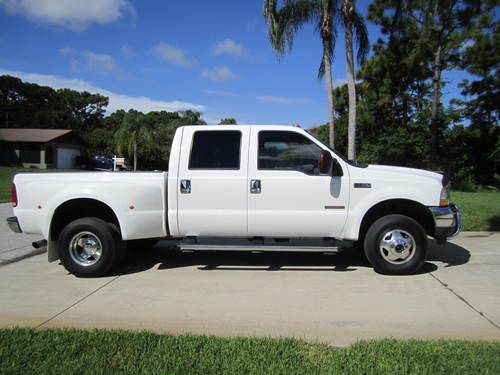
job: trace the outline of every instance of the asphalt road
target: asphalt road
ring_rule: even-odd
[[[409,276],[385,276],[375,273],[359,254],[349,251],[336,255],[283,253],[275,254],[231,253],[181,253],[174,250],[169,242],[164,241],[152,249],[144,249],[131,255],[128,264],[109,277],[89,279],[79,279],[67,273],[61,265],[46,262],[46,254],[32,256],[0,267],[0,326],[62,327],[146,329],[161,332],[181,333],[185,332],[224,335],[291,336],[343,346],[359,339],[388,337],[409,338],[500,339],[500,233],[468,232],[443,247],[432,243],[428,261],[420,274]],[[9,233],[0,216],[0,248],[28,243],[24,236]]]

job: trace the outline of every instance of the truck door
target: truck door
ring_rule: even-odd
[[[248,182],[248,236],[322,237],[338,237],[341,233],[347,217],[349,192],[349,180],[348,171],[343,160],[338,160],[344,175],[335,177],[319,174],[320,153],[325,147],[302,130],[260,130],[254,127],[251,134]],[[333,158],[338,157],[332,153]]]
[[[183,135],[181,150],[177,185],[179,234],[185,236],[247,236],[247,171],[248,161],[249,127],[228,126],[223,129],[206,127],[185,127]]]

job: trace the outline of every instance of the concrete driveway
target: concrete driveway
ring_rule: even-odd
[[[0,203],[0,266],[13,262],[15,262],[27,257],[45,252],[42,250],[37,250],[32,247],[32,242],[41,239],[41,235],[18,235],[12,232],[5,223],[7,217],[12,216],[12,207],[10,203]]]
[[[0,326],[132,328],[175,333],[187,332],[224,335],[291,336],[345,346],[359,339],[389,337],[484,339],[500,339],[500,233],[478,233],[468,232],[443,247],[432,244],[427,264],[421,274],[410,276],[385,276],[375,273],[358,253],[346,252],[336,255],[283,253],[279,254],[224,253],[181,253],[174,250],[171,243],[164,241],[152,249],[145,249],[130,256],[128,265],[109,277],[90,279],[79,279],[67,273],[61,265],[47,263],[45,253],[0,266]],[[6,236],[4,218],[0,218],[1,234]],[[11,241],[21,241],[22,235],[10,234]]]

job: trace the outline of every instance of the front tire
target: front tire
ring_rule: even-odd
[[[365,254],[369,261],[377,272],[384,274],[394,274],[399,275],[408,274],[412,274],[418,271],[425,261],[427,253],[427,238],[424,230],[416,221],[409,217],[402,215],[387,215],[375,221],[367,231],[364,242],[364,248]]]
[[[105,275],[116,263],[118,259],[119,247],[117,243],[117,238],[111,225],[101,219],[91,217],[78,219],[70,223],[64,228],[59,237],[58,244],[58,250],[60,259],[65,268],[71,273],[78,277],[97,277]]]

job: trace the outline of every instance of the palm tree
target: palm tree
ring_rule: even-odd
[[[369,50],[369,43],[367,30],[363,18],[356,12],[355,5],[355,0],[342,0],[341,18],[344,27],[345,35],[346,66],[347,76],[349,108],[348,117],[348,160],[356,160],[356,98],[355,75],[353,53],[353,33],[354,33],[358,49],[357,54],[358,64],[362,63],[366,57]]]
[[[115,144],[118,154],[126,153],[128,156],[133,154],[134,166],[134,171],[137,171],[137,146],[139,142],[149,146],[154,142],[153,137],[153,131],[145,122],[144,114],[135,110],[131,110],[124,115],[121,125],[114,135]]]
[[[329,142],[331,147],[334,147],[334,109],[331,65],[336,37],[336,32],[335,25],[337,25],[339,7],[338,4],[339,0],[286,0],[281,8],[277,11],[277,0],[264,0],[264,13],[269,29],[269,35],[270,43],[279,56],[283,55],[287,51],[291,50],[294,37],[299,28],[306,23],[313,22],[321,37],[323,49],[323,54],[318,73],[319,80],[326,75],[326,86],[328,98],[329,118]]]

